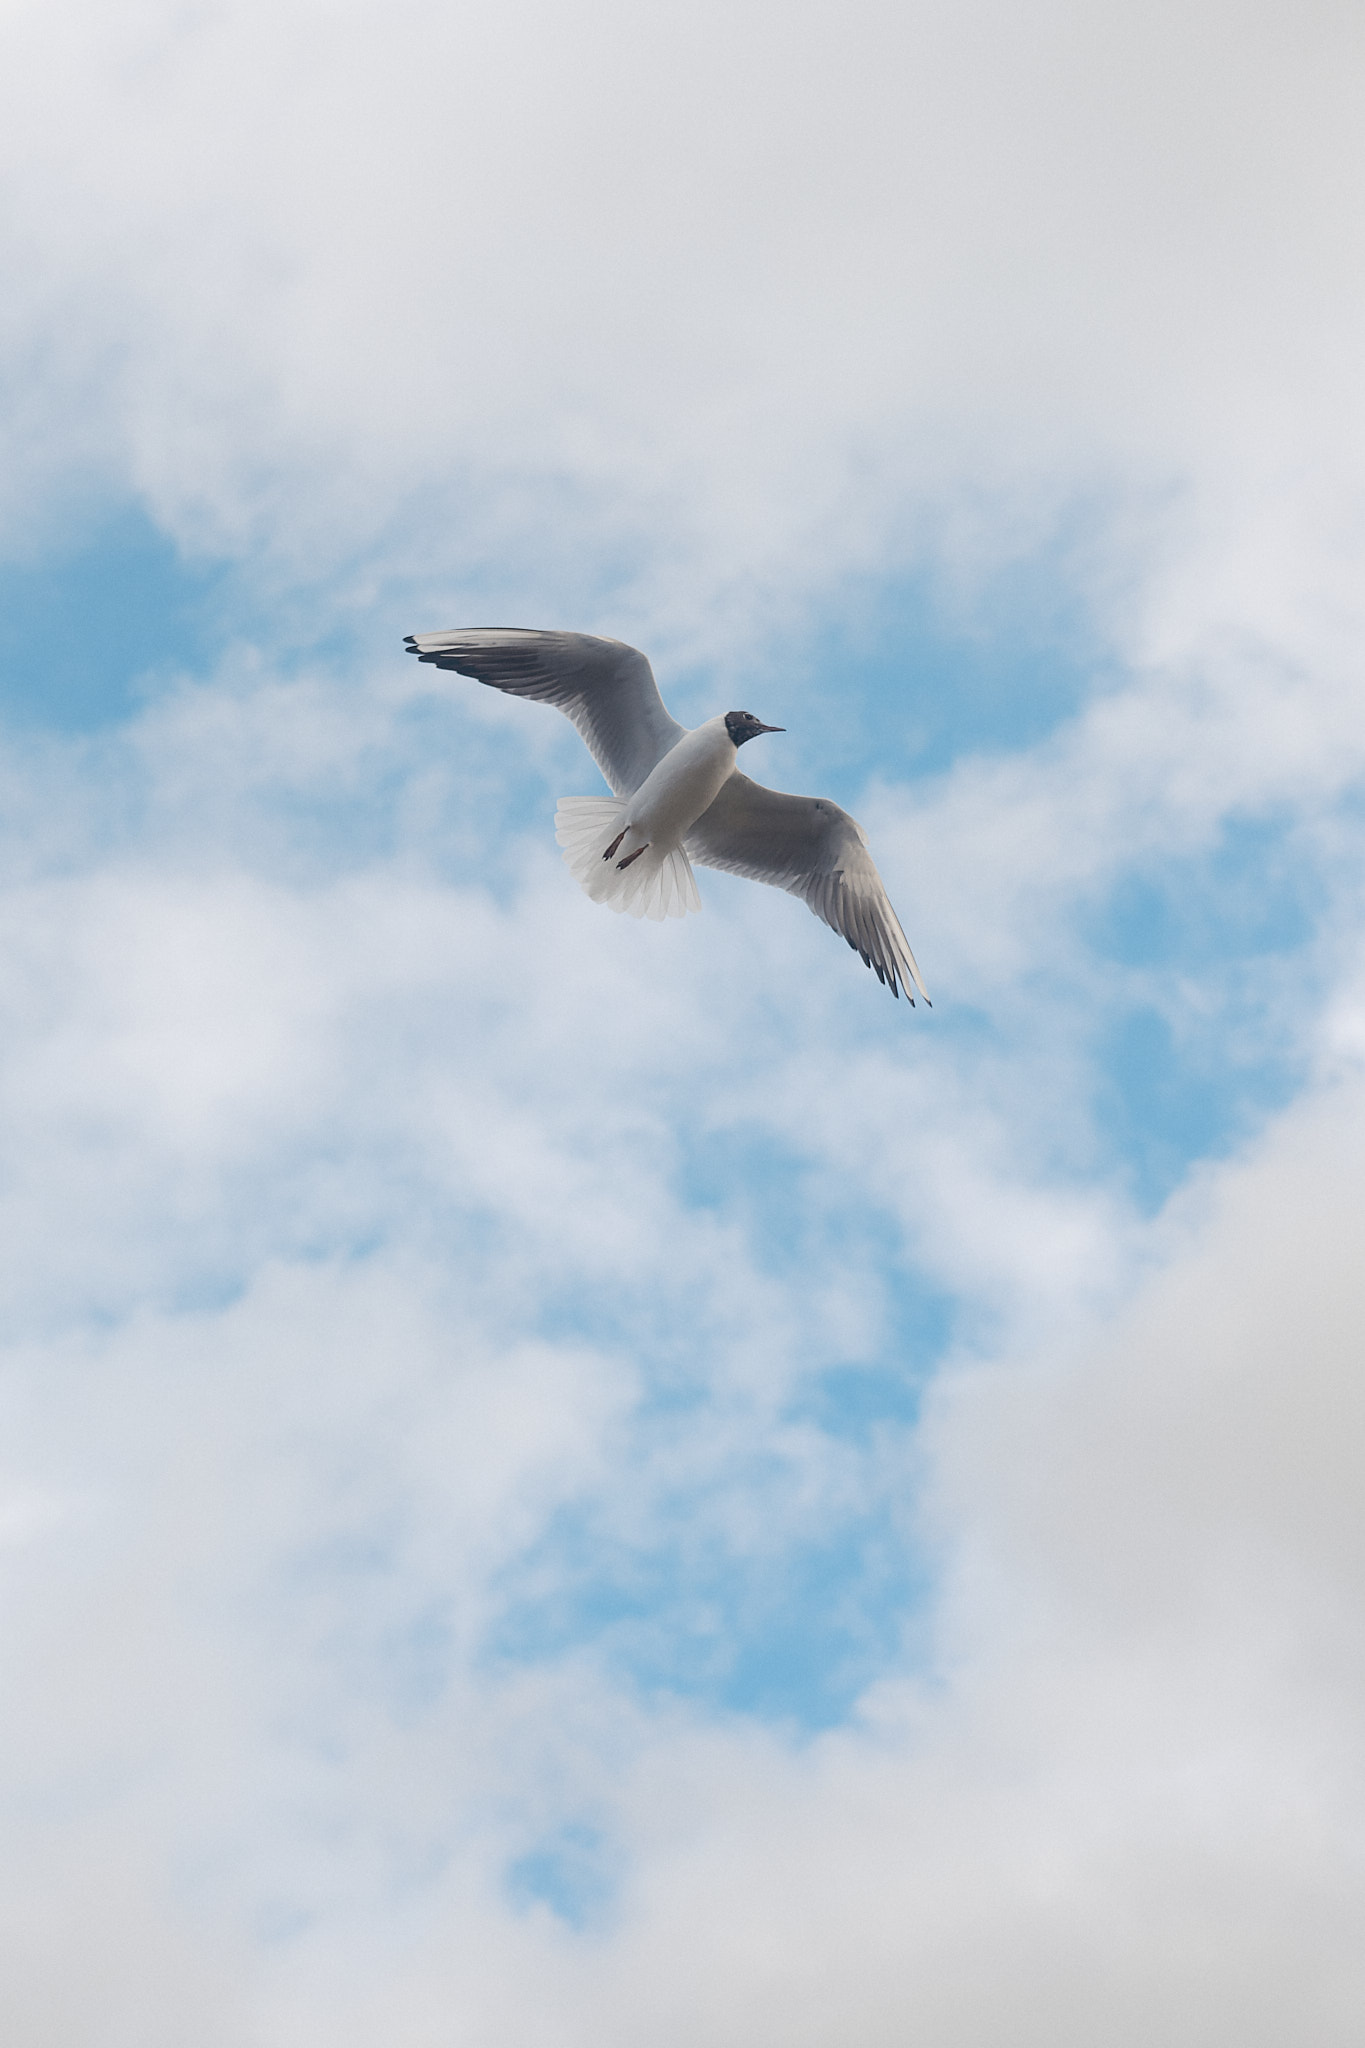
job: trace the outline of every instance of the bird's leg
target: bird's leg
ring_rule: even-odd
[[[629,828],[625,827],[618,834],[605,851],[602,857],[603,861],[608,861],[615,855]]]
[[[617,862],[618,870],[624,870],[641,857],[644,851],[648,850],[648,842],[622,860]]]

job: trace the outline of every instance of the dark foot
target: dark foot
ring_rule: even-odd
[[[627,827],[623,829],[606,849],[602,857],[604,861],[610,860],[616,853],[626,834]]]
[[[618,870],[624,870],[641,857],[644,851],[648,850],[648,843],[617,863]]]

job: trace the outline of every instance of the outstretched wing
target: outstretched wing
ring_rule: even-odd
[[[919,970],[856,820],[832,802],[772,791],[735,772],[684,841],[692,861],[780,887],[803,898],[814,913],[845,938],[897,997],[903,988],[912,1004],[911,984],[929,1002]]]
[[[555,706],[573,721],[617,798],[630,797],[686,730],[666,712],[646,656],[622,642],[575,633],[521,629],[465,629],[408,636],[405,644],[420,660],[466,675],[507,693]]]

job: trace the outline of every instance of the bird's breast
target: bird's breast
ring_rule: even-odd
[[[736,765],[737,751],[720,717],[686,734],[659,762],[629,803],[630,824],[656,844],[678,842],[711,804]]]

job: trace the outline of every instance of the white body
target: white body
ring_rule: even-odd
[[[642,846],[680,847],[687,833],[709,807],[737,765],[737,749],[728,732],[724,716],[718,716],[690,731],[663,757],[625,807],[627,831],[617,857],[622,859]]]
[[[624,799],[561,798],[556,812],[556,836],[572,871],[591,898],[633,915],[662,919],[702,908],[683,840],[735,771],[738,753],[722,714],[687,732],[665,753],[635,792]]]

